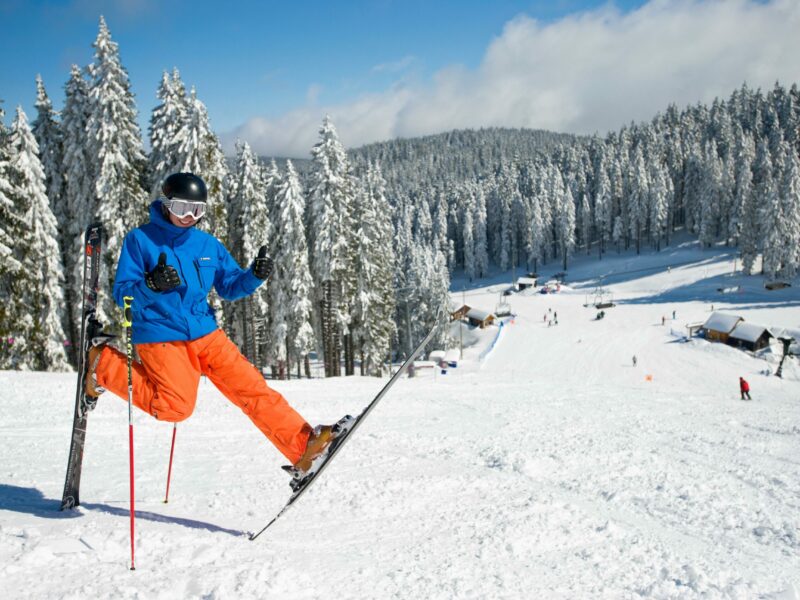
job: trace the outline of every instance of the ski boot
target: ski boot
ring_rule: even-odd
[[[336,440],[348,431],[357,420],[351,416],[347,415],[332,425],[318,425],[310,433],[305,451],[299,460],[292,466],[283,466],[282,469],[288,472],[292,477],[290,484],[294,490],[301,486],[303,481],[317,470],[325,461],[328,454],[337,444]]]
[[[84,395],[86,412],[92,410],[96,407],[97,399],[105,390],[97,384],[96,371],[102,351],[113,340],[118,336],[103,331],[100,322],[94,321],[87,332],[92,334],[88,339],[88,351],[86,357],[86,364],[87,368],[85,376]]]

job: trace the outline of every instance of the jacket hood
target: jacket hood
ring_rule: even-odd
[[[149,205],[150,222],[162,229],[170,237],[174,238],[185,234],[193,229],[199,220],[189,227],[180,227],[171,223],[169,219],[164,216],[162,208],[163,204],[160,199],[157,199]]]

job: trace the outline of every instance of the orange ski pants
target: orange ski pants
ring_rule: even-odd
[[[268,387],[261,373],[244,357],[220,328],[213,332],[195,340],[138,344],[136,348],[141,361],[132,363],[133,404],[161,421],[179,422],[189,417],[194,409],[201,375],[205,374],[227,398],[241,409],[287,459],[293,464],[297,462],[305,450],[311,428],[305,420],[290,406],[282,395]],[[96,372],[97,384],[123,398],[128,399],[127,355],[107,346],[101,354]]]

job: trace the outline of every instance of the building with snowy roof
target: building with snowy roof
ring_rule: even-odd
[[[531,287],[536,287],[537,283],[537,279],[534,277],[519,277],[517,280],[517,290],[522,291]]]
[[[706,321],[701,328],[707,340],[727,343],[731,333],[739,323],[745,321],[742,317],[719,312],[714,312]]]
[[[466,316],[470,325],[478,327],[482,329],[494,322],[495,318],[493,314],[476,308],[471,308],[466,314]]]
[[[759,350],[769,345],[769,340],[775,337],[767,327],[741,321],[736,326],[730,333],[728,340],[728,344],[735,347],[755,351]]]

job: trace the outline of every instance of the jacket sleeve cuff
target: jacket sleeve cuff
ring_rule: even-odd
[[[251,267],[245,273],[242,283],[249,293],[253,293],[264,281],[255,276]]]

